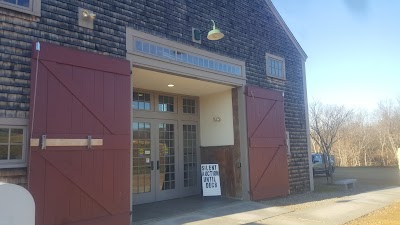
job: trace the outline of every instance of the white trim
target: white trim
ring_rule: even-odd
[[[0,118],[0,125],[4,125],[17,126],[28,126],[29,122],[29,120],[28,119],[16,118]]]
[[[293,34],[288,27],[273,4],[271,0],[265,0],[265,1],[278,21],[281,26],[290,39],[297,49],[301,55],[304,61],[306,61],[308,57],[307,55],[300,45],[296,39]]]
[[[307,145],[308,151],[309,171],[310,181],[310,191],[314,191],[314,185],[313,170],[312,155],[311,151],[310,130],[309,118],[308,103],[307,88],[306,79],[305,60],[303,60],[302,65],[303,81],[304,105],[305,109],[306,129]]]
[[[30,7],[25,7],[21,6],[11,3],[0,1],[0,7],[16,11],[32,15],[40,17],[41,15],[41,0],[29,0]]]
[[[240,155],[241,171],[242,193],[242,200],[251,200],[250,193],[250,183],[249,162],[248,151],[247,124],[246,98],[245,94],[245,86],[234,89],[237,93],[238,109],[239,132],[240,148]]]

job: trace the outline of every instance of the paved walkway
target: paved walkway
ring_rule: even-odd
[[[299,225],[310,225],[314,224],[339,225],[350,221],[390,204],[396,201],[400,201],[400,186],[387,189],[369,192],[342,198],[338,201],[301,210],[295,211],[279,207],[269,207],[260,203],[245,201],[241,201],[215,208],[205,209],[177,216],[155,221],[150,221],[146,224],[163,225],[174,225],[183,224],[198,225],[202,224],[209,225],[233,225],[237,224],[258,225],[290,225],[294,224]]]

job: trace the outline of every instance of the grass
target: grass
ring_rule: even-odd
[[[400,224],[400,202],[397,202],[392,204],[374,212],[345,224],[346,225],[378,225],[376,224],[383,225],[391,225]]]

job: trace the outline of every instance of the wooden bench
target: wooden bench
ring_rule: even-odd
[[[355,189],[356,185],[357,179],[342,179],[344,180],[339,180],[334,182],[334,184],[339,185],[344,185],[346,190],[348,190],[350,186],[352,190],[354,187]]]

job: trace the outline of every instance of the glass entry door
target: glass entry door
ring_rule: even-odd
[[[178,158],[178,136],[177,125],[176,121],[136,119],[132,126],[133,144],[133,161],[132,182],[133,204],[139,204],[170,199],[179,197],[178,186],[182,181],[177,174],[179,161]]]

